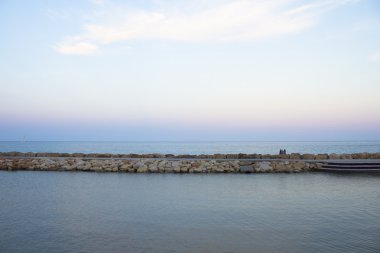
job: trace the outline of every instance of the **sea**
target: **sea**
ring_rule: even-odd
[[[315,172],[292,174],[153,174],[28,171],[0,171],[0,253],[23,252],[39,253],[72,252],[212,252],[306,253],[310,252],[353,253],[380,253],[380,174],[344,174]],[[0,142],[0,151],[40,152],[129,153],[211,154],[216,153],[264,153],[273,154],[284,148],[289,152],[308,153],[335,153],[380,152],[380,142],[360,142]]]
[[[251,154],[255,153],[260,154],[278,154],[280,149],[286,149],[287,153],[308,153],[317,154],[334,153],[338,154],[347,153],[355,153],[368,152],[373,153],[380,152],[380,141],[284,141],[227,141],[179,142],[170,142],[166,141],[158,142],[122,142],[70,141],[0,141],[0,152],[8,152],[12,151],[25,152],[48,152],[71,153],[87,153],[138,154],[149,154],[153,153],[170,154],[189,154],[193,155],[202,154],[236,154],[240,153]]]
[[[251,252],[267,253],[272,252],[297,253],[313,252],[346,253],[380,253],[380,176],[366,174],[340,174],[318,173],[286,174],[182,174],[148,174],[22,171],[16,172],[0,171],[0,252],[34,252],[38,253],[73,252]]]

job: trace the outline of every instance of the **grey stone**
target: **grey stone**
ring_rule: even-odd
[[[240,172],[245,173],[253,173],[254,171],[254,170],[253,166],[249,166],[245,165],[244,166],[240,166]]]
[[[255,168],[257,172],[269,172],[273,170],[273,169],[270,162],[264,161],[266,162],[260,162],[256,164]]]

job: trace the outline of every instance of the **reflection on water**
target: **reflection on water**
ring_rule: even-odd
[[[315,173],[299,174],[206,175],[143,174],[43,172],[0,172],[0,252],[297,252],[380,252],[380,177],[373,175],[344,175]]]

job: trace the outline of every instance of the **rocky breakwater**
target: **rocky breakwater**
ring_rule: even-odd
[[[81,171],[104,172],[148,173],[279,173],[283,172],[290,173],[295,173],[309,171],[316,168],[320,165],[316,162],[294,161],[253,161],[231,160],[201,160],[185,159],[179,160],[157,159],[91,159],[69,158],[3,158],[0,158],[0,170],[6,170],[10,171],[17,170],[44,171]]]

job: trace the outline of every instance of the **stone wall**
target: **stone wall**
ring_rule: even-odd
[[[283,172],[294,173],[308,171],[315,169],[321,164],[315,162],[295,161],[254,161],[224,160],[186,160],[150,159],[90,159],[68,158],[0,158],[0,170],[23,170],[46,171],[82,171],[105,172],[118,172],[141,173],[256,173]]]

